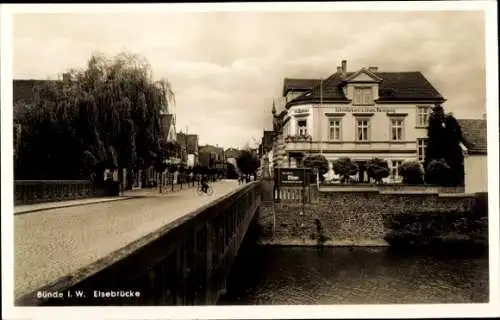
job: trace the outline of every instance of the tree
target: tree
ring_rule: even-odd
[[[387,161],[384,160],[379,158],[374,158],[367,162],[367,173],[369,178],[373,178],[374,179],[376,183],[382,183],[382,179],[385,178],[389,176],[389,169]]]
[[[463,160],[463,153],[460,144],[463,139],[460,126],[458,122],[452,114],[445,115],[444,110],[440,105],[436,105],[433,109],[429,119],[428,134],[428,144],[426,152],[426,157],[424,162],[425,174],[425,178],[426,182],[434,184],[454,186],[463,184],[464,177]],[[439,162],[444,162],[442,166],[437,165],[433,169],[432,177],[429,175],[428,170],[430,163],[435,160]],[[434,170],[444,170],[444,173],[437,174]]]
[[[15,166],[15,179],[71,179],[87,177],[99,168],[142,168],[149,167],[162,158],[163,133],[160,124],[160,111],[165,110],[175,97],[167,80],[153,81],[150,65],[144,58],[131,54],[123,53],[111,58],[95,54],[90,59],[84,70],[69,70],[73,80],[70,84],[59,82],[49,81],[35,89],[35,97],[33,105],[20,121],[23,126],[23,136]]]
[[[445,117],[444,110],[441,105],[437,105],[433,107],[433,108],[431,113],[429,117],[429,121],[427,131],[428,140],[427,145],[426,153],[424,161],[424,168],[427,168],[428,164],[433,160],[440,159],[444,158],[444,153],[446,150],[446,134],[444,124]]]
[[[237,165],[240,171],[244,174],[250,175],[255,173],[259,167],[260,163],[258,158],[256,156],[252,151],[247,149],[242,151],[236,160],[237,160]]]
[[[230,163],[227,163],[226,166],[226,174],[228,179],[234,179],[238,178],[238,173],[237,175],[236,169],[234,165]]]
[[[350,180],[350,176],[354,175],[358,172],[358,168],[357,164],[347,157],[344,157],[337,159],[332,162],[332,166],[335,173],[340,175],[341,177],[341,182],[349,182]]]
[[[444,121],[446,132],[445,140],[449,143],[446,144],[446,151],[444,154],[444,158],[446,162],[450,167],[451,173],[442,184],[453,186],[463,185],[464,179],[464,166],[463,162],[464,160],[463,151],[460,145],[463,139],[461,128],[458,122],[452,114],[448,114]]]
[[[454,186],[463,184],[464,177],[463,158],[463,152],[459,144],[463,141],[461,129],[459,124],[452,114],[445,115],[444,110],[440,105],[436,105],[433,109],[429,119],[428,134],[428,143],[426,153],[426,157],[424,161],[425,175],[426,182],[434,184]],[[432,177],[429,176],[428,169],[430,164],[433,160],[440,162],[444,162],[442,166],[437,165],[433,170]],[[445,172],[438,174],[434,171],[442,169]]]
[[[417,161],[407,161],[409,162],[405,162],[400,166],[399,170],[399,174],[403,177],[403,183],[408,184],[422,184],[423,182],[423,177],[424,171],[423,173],[422,165]]]
[[[445,181],[447,181],[448,177],[451,175],[452,171],[450,167],[443,158],[439,160],[432,160],[427,167],[426,174],[426,182],[430,184],[443,185]]]
[[[302,166],[307,168],[311,168],[318,171],[319,176],[322,181],[324,179],[323,175],[329,170],[329,164],[327,159],[322,155],[312,155],[305,157],[302,161]]]

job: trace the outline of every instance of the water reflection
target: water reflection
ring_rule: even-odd
[[[297,247],[279,248],[251,246],[244,248],[232,271],[228,284],[228,295],[221,300],[220,304],[240,305],[263,304],[350,304],[437,303],[488,302],[488,260],[485,254],[461,256],[453,255],[446,256],[426,253],[405,254],[395,253],[387,248],[324,248],[321,252],[314,248]]]

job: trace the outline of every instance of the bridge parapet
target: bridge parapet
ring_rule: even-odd
[[[29,306],[42,305],[57,306],[142,305],[214,305],[225,289],[225,283],[232,265],[249,225],[261,203],[261,193],[260,182],[252,182],[209,204],[196,210],[92,264],[51,284],[27,294],[16,300],[16,305]],[[65,294],[65,299],[55,298],[39,299],[37,292],[52,293],[56,292]],[[77,298],[78,291],[85,296]]]
[[[94,185],[88,180],[16,180],[14,184],[15,190],[15,204],[27,204],[78,199],[91,197],[96,195],[96,190]]]

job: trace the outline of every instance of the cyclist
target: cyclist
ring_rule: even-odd
[[[209,188],[208,181],[208,177],[206,175],[202,175],[201,179],[200,183],[201,181],[201,191],[205,193],[209,192],[208,191],[208,186]]]

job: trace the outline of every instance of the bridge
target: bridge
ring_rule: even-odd
[[[249,225],[259,208],[261,201],[261,183],[256,181],[240,186],[237,181],[223,180],[212,184],[215,194],[198,196],[193,188],[165,194],[149,191],[144,191],[123,197],[94,201],[90,199],[62,207],[54,204],[42,204],[16,207],[14,214],[14,248],[15,302],[16,306],[141,305],[214,305],[225,290],[225,282]]]

